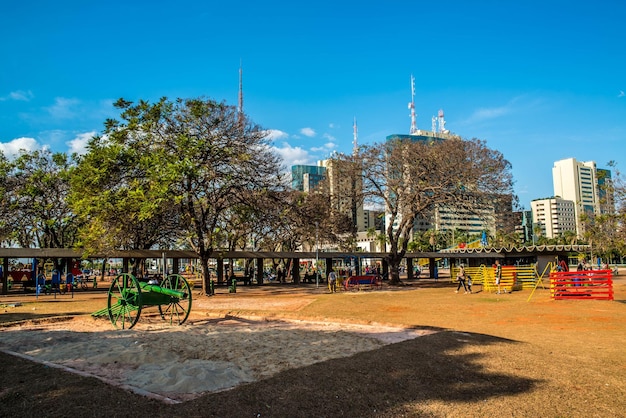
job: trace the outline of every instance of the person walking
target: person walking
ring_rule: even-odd
[[[497,286],[497,294],[501,294],[501,285],[502,271],[502,267],[499,260],[496,260],[495,271],[494,273],[495,277],[495,283]],[[506,293],[506,289],[505,288],[504,293]]]
[[[464,266],[462,263],[459,268],[459,273],[458,271],[457,277],[458,285],[456,290],[455,293],[458,293],[461,286],[463,286],[464,290],[467,295],[468,291],[466,284],[466,276]]]

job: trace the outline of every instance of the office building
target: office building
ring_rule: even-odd
[[[574,208],[576,227],[576,231],[579,237],[583,234],[582,214],[595,215],[611,212],[611,201],[605,187],[611,182],[611,171],[603,169],[598,169],[594,161],[580,162],[573,158],[569,158],[555,162],[552,170],[553,176],[554,195],[566,200],[574,202]]]
[[[548,197],[550,198],[534,199],[531,203],[532,218],[535,226],[540,227],[540,235],[549,238],[557,238],[567,231],[576,232],[576,228],[575,205],[573,201],[563,199],[559,197]]]

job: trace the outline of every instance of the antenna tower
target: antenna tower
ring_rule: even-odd
[[[445,129],[445,125],[446,123],[444,117],[444,112],[441,108],[438,113],[439,123],[439,132],[445,134],[449,132],[449,131]]]
[[[239,82],[238,103],[238,113],[240,117],[243,115],[243,97],[242,76],[242,64],[240,60],[239,77]]]
[[[354,117],[353,132],[353,154],[355,157],[358,153],[358,131],[356,117]]]
[[[408,109],[410,110],[411,124],[409,135],[417,135],[418,131],[416,123],[416,117],[414,100],[415,92],[415,85],[414,81],[416,81],[411,73],[411,101],[408,105]]]

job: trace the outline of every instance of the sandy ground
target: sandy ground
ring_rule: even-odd
[[[139,323],[131,330],[115,330],[107,319],[99,319],[83,316],[55,321],[49,320],[17,324],[0,330],[0,349],[38,362],[92,376],[135,392],[171,403],[192,399],[202,394],[230,389],[244,383],[265,379],[285,370],[376,349],[388,344],[400,342],[434,332],[429,330],[409,329],[378,325],[362,325],[269,319],[227,315],[234,305],[241,310],[249,303],[259,310],[259,299],[239,298],[235,301],[225,298],[220,301],[211,299],[212,317],[192,316],[186,324],[179,326],[164,325],[157,315],[143,312]],[[267,299],[272,309],[281,308],[287,311],[298,310],[310,302],[305,298],[292,300]],[[203,310],[202,301],[198,301],[194,309]]]

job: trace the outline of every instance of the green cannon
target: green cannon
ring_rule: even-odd
[[[191,308],[192,302],[191,287],[185,278],[177,274],[167,276],[159,285],[140,282],[131,274],[124,273],[116,277],[109,288],[107,300],[107,308],[92,314],[92,316],[103,316],[107,313],[111,322],[116,328],[129,329],[133,327],[139,319],[143,308],[149,306],[158,306],[161,318],[172,324],[182,325],[188,318]]]

